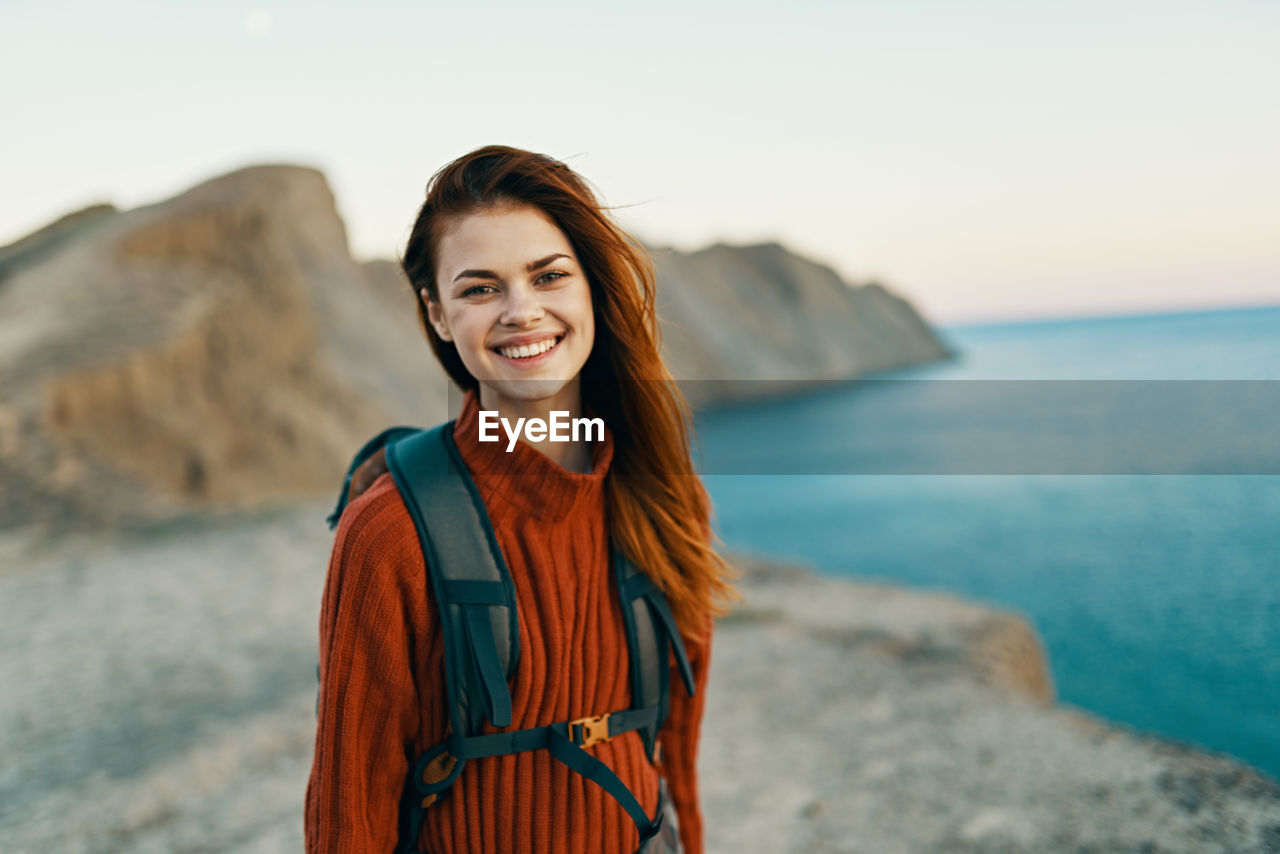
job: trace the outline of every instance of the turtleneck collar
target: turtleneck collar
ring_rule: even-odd
[[[503,430],[499,429],[500,441],[480,443],[479,438],[479,402],[476,390],[468,390],[453,430],[453,436],[463,459],[480,489],[492,517],[500,512],[494,504],[499,503],[521,514],[544,520],[561,519],[582,502],[602,501],[604,483],[613,455],[613,436],[607,424],[604,429],[604,440],[592,444],[591,470],[588,474],[569,471],[523,440],[517,441],[512,451],[506,451],[508,440]],[[584,414],[589,417],[595,415],[588,410]]]

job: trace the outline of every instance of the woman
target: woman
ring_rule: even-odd
[[[433,176],[401,261],[434,353],[466,397],[452,433],[492,522],[516,590],[521,656],[510,686],[513,730],[628,707],[627,643],[609,566],[610,542],[643,568],[668,599],[692,665],[696,694],[672,690],[657,764],[633,731],[591,747],[653,816],[662,775],[675,807],[684,854],[702,853],[702,828],[695,765],[714,617],[733,594],[728,567],[711,547],[710,503],[690,461],[686,406],[660,359],[652,269],[645,254],[611,221],[582,179],[560,161],[506,146],[485,146],[447,165]],[[415,528],[391,476],[381,467],[372,483],[342,514],[329,567],[320,620],[320,689],[315,757],[307,788],[305,822],[308,851],[391,851],[396,843],[398,807],[412,759],[447,736],[442,635],[424,581],[425,567]],[[636,852],[638,827],[607,793],[540,750],[471,760],[446,794],[426,810],[417,845],[430,852]],[[550,420],[552,411],[603,419],[603,434],[574,441],[481,441],[481,410],[515,425],[520,418]]]

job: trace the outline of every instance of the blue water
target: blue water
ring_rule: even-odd
[[[1238,757],[1280,777],[1280,475],[1190,475],[706,474],[718,531],[729,548],[783,557],[800,557],[825,572],[950,591],[1026,614],[1044,641],[1059,700],[1126,724]],[[1253,309],[944,328],[939,332],[960,359],[893,375],[929,379],[1280,380],[1280,306]],[[866,401],[866,389],[853,384],[801,399],[702,413],[697,434],[704,453],[740,459],[770,435],[768,455],[792,454],[797,471],[818,471],[833,449],[812,441],[788,442],[796,427],[829,434],[827,444],[853,435],[823,425],[849,425]]]

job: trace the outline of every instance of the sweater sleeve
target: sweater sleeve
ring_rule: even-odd
[[[686,639],[686,649],[693,672],[696,690],[694,697],[688,696],[678,673],[674,668],[670,678],[671,689],[669,715],[662,729],[661,739],[663,747],[662,772],[668,781],[669,791],[679,819],[679,831],[684,854],[703,854],[703,826],[696,764],[701,722],[705,705],[711,649],[711,634],[709,628],[705,642],[693,645]]]
[[[347,508],[339,523],[323,594],[319,627],[319,687],[315,749],[305,797],[304,836],[308,854],[350,852],[391,852],[396,845],[399,803],[419,722],[419,707],[410,654],[412,639],[400,565],[404,560],[406,535],[387,490],[370,489]]]

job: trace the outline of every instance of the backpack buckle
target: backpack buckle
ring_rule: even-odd
[[[569,722],[568,727],[570,739],[583,748],[610,741],[612,737],[609,733],[609,725],[608,720],[611,715],[607,713],[603,715],[581,718]],[[580,726],[580,730],[574,729]]]

